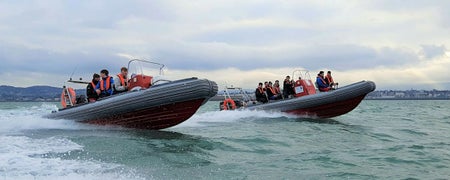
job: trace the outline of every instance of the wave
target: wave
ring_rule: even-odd
[[[92,159],[85,159],[78,157],[67,158],[63,155],[77,152],[84,151],[84,147],[70,140],[70,138],[59,135],[45,138],[40,136],[35,136],[27,130],[37,130],[58,129],[70,130],[89,129],[94,129],[100,127],[77,123],[73,121],[65,120],[53,120],[42,118],[43,115],[57,109],[56,105],[43,103],[39,105],[28,103],[24,103],[19,106],[10,105],[6,108],[0,109],[0,144],[0,179],[99,179],[145,179],[139,177],[133,170],[117,164],[100,162]],[[58,156],[53,157],[54,153]]]
[[[59,108],[54,104],[42,103],[43,104],[28,106],[24,105],[10,109],[0,109],[0,123],[2,124],[0,127],[0,133],[12,133],[19,132],[25,130],[48,129],[55,129],[78,130],[101,129],[110,129],[114,127],[98,126],[86,124],[78,123],[72,120],[56,120],[44,118],[42,116],[51,112]]]
[[[67,128],[71,122],[67,121],[54,121],[47,119],[41,117],[41,116],[54,110],[57,108],[56,105],[47,104],[43,104],[40,106],[27,106],[17,107],[13,109],[4,109],[0,110],[0,122],[3,126],[0,126],[0,132],[15,132],[23,130],[37,129],[56,128]]]
[[[104,163],[93,160],[76,160],[64,159],[59,157],[55,158],[46,157],[46,154],[59,153],[70,153],[74,151],[82,151],[83,147],[65,138],[52,137],[43,139],[35,139],[23,136],[0,136],[0,142],[2,142],[2,146],[0,146],[0,178],[13,179],[34,179],[38,178],[51,179],[142,179],[135,175],[132,170],[128,170],[120,165],[109,163]]]
[[[279,112],[258,111],[252,110],[239,110],[235,111],[213,111],[201,113],[194,114],[191,118],[179,125],[172,128],[185,127],[200,127],[207,126],[212,124],[227,123],[232,123],[241,121],[256,120],[267,120],[281,118],[293,119],[298,117],[290,114]]]

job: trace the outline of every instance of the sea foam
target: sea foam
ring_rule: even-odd
[[[53,137],[42,139],[35,139],[23,136],[0,136],[0,140],[1,144],[0,149],[0,178],[11,179],[81,179],[141,179],[133,174],[132,171],[127,171],[120,165],[108,163],[104,163],[93,160],[68,160],[57,157],[50,158],[45,156],[46,154],[55,153],[69,153],[73,151],[83,151],[83,146],[77,144],[66,138],[61,138]]]
[[[121,165],[112,163],[105,163],[90,159],[76,159],[78,158],[65,159],[61,156],[47,156],[50,154],[69,154],[75,151],[83,151],[84,147],[70,140],[70,137],[61,136],[43,137],[34,137],[32,131],[37,130],[58,129],[71,130],[105,128],[95,126],[87,125],[68,120],[52,120],[41,117],[44,115],[58,108],[52,104],[31,105],[25,103],[15,108],[12,104],[6,108],[0,109],[0,147],[0,179],[143,179],[134,173],[132,169],[125,168]]]
[[[238,110],[234,111],[212,111],[201,113],[194,114],[190,119],[179,125],[173,128],[184,127],[201,127],[211,125],[215,123],[232,123],[249,120],[267,119],[282,118],[282,117],[287,118],[297,118],[296,116],[285,113],[279,112],[258,111],[252,110]]]

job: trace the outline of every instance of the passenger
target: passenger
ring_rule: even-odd
[[[273,86],[274,89],[277,95],[278,93],[282,99],[283,98],[280,87],[279,82],[279,80],[276,80]]]
[[[290,81],[290,76],[286,76],[286,77],[283,84],[283,95],[285,98],[289,98],[289,94],[290,95],[294,94],[293,89],[293,84],[291,80]]]
[[[264,83],[264,86],[263,90],[266,91],[267,91],[268,85],[269,84],[266,80]]]
[[[92,80],[88,85],[86,89],[86,94],[88,98],[88,102],[95,102],[99,97],[99,96],[96,90],[96,87],[100,79],[100,75],[99,75],[96,73],[93,74],[93,78]]]
[[[281,98],[282,97],[278,94],[277,94],[275,90],[272,86],[272,82],[269,82],[268,85],[266,92],[268,97],[269,97],[270,100],[277,100]]]
[[[331,71],[328,71],[327,74],[324,79],[326,83],[329,87],[334,88],[338,86],[338,83],[335,83],[331,75]]]
[[[324,71],[320,71],[318,75],[317,76],[316,81],[319,91],[324,92],[329,91],[331,88],[330,89],[329,85],[327,85],[324,79]]]
[[[264,103],[267,103],[268,101],[266,94],[262,86],[264,85],[260,82],[258,85],[258,86],[255,91],[255,96],[257,101]]]
[[[99,95],[99,98],[106,97],[112,95],[113,95],[113,90],[114,82],[113,77],[109,76],[109,74],[108,70],[104,69],[100,72],[101,78],[99,82],[96,87],[96,90]]]
[[[121,69],[121,73],[117,74],[118,80],[114,82],[114,94],[118,94],[120,93],[127,92],[128,90],[128,80],[127,76],[128,70],[126,67],[122,67]]]

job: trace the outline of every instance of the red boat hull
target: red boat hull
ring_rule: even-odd
[[[113,116],[105,118],[99,119],[95,119],[84,121],[82,121],[90,124],[107,125],[115,125],[129,128],[146,129],[162,129],[177,125],[183,122],[191,117],[198,109],[201,106],[205,99],[197,99],[194,100],[165,105],[134,111],[130,113],[122,114],[118,116]]]
[[[338,116],[347,113],[351,111],[358,106],[360,102],[364,99],[365,95],[362,95],[357,97],[336,102],[313,107],[306,108],[287,111],[285,112],[292,114],[294,114],[300,116],[310,117],[327,118]]]

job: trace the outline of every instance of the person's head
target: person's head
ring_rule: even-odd
[[[270,80],[268,84],[270,86],[272,86],[272,82]]]
[[[331,75],[331,71],[328,71],[327,74]]]
[[[108,70],[104,69],[100,71],[100,74],[102,78],[107,77],[109,74]]]
[[[318,75],[320,76],[324,76],[324,71],[320,71]]]
[[[128,71],[129,70],[125,67],[122,67],[121,70],[121,74],[125,77],[127,77]]]
[[[290,78],[290,76],[286,76],[286,79],[289,80]]]
[[[263,85],[263,83],[261,82],[259,82],[258,87],[262,87]]]
[[[266,82],[265,80],[264,85],[267,86],[268,84],[267,80]]]
[[[94,73],[93,76],[93,80],[95,81],[99,81],[100,79],[100,75],[96,73]]]

